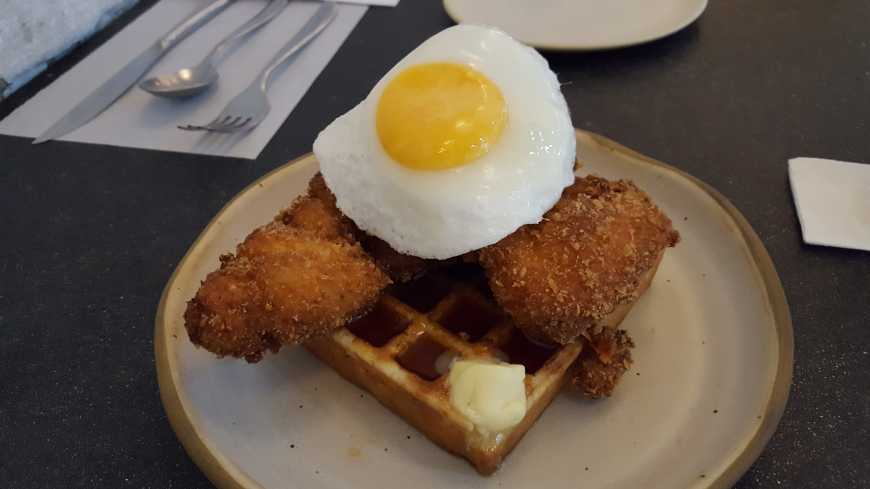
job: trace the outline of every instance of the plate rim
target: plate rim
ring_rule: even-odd
[[[792,382],[794,355],[794,344],[792,320],[786,296],[773,262],[761,240],[744,216],[725,196],[703,181],[671,165],[661,162],[622,145],[608,138],[591,132],[575,129],[575,137],[588,139],[599,146],[665,170],[695,185],[711,197],[735,223],[758,271],[770,305],[779,348],[777,370],[761,422],[757,425],[753,435],[739,453],[718,477],[710,480],[702,489],[729,489],[745,473],[762,452],[776,430],[786,407]],[[161,294],[155,317],[154,342],[155,362],[160,398],[171,427],[187,453],[209,480],[220,489],[264,489],[261,485],[212,447],[195,424],[194,416],[185,409],[178,390],[177,377],[168,347],[171,335],[167,333],[165,312],[166,300],[179,274],[203,239],[218,222],[226,211],[242,196],[279,172],[300,170],[305,167],[296,164],[314,157],[311,152],[279,166],[253,181],[226,203],[209,222],[189,247],[169,278]]]
[[[701,0],[697,10],[674,28],[661,33],[655,34],[625,42],[594,44],[569,44],[531,43],[524,39],[516,38],[520,42],[537,49],[549,52],[587,52],[612,50],[636,46],[662,39],[683,30],[698,20],[706,10],[709,4],[709,0]],[[464,22],[455,10],[455,3],[463,0],[442,0],[443,8],[452,21],[459,25]]]

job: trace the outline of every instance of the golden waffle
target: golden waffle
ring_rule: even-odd
[[[389,290],[370,313],[329,336],[314,339],[304,346],[348,380],[365,389],[381,402],[447,451],[466,458],[483,474],[492,474],[561,389],[568,377],[569,369],[583,347],[577,344],[551,349],[532,343],[517,329],[511,326],[505,314],[495,305],[489,293],[482,271],[476,266],[461,264],[430,273],[425,277]],[[527,414],[519,424],[500,433],[484,435],[450,403],[446,378],[436,365],[446,351],[468,359],[497,359],[524,365],[526,369]]]

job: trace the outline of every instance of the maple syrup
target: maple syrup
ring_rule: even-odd
[[[425,334],[419,338],[397,357],[396,361],[405,368],[422,378],[429,381],[434,381],[442,375],[436,367],[438,358],[448,349]]]
[[[461,296],[440,319],[439,323],[452,332],[473,342],[480,340],[490,329],[498,324],[503,320],[503,316],[495,310],[482,304],[467,296]]]
[[[402,333],[409,325],[411,321],[403,317],[386,305],[379,301],[372,310],[366,315],[348,324],[347,329],[356,336],[362,339],[373,346],[380,347],[386,344],[394,337]]]
[[[512,333],[510,338],[507,342],[501,349],[507,355],[509,363],[516,364],[520,364],[524,366],[527,374],[533,374],[546,364],[549,359],[558,349],[530,341],[520,330],[516,329]]]
[[[394,285],[389,289],[389,293],[404,303],[420,312],[425,313],[431,311],[451,290],[450,284],[443,278],[435,274],[431,274],[403,284]]]

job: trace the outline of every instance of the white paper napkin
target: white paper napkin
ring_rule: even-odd
[[[230,100],[245,88],[268,61],[304,24],[314,13],[318,6],[316,2],[293,1],[277,18],[251,36],[221,63],[219,84],[205,93],[189,100],[167,100],[150,95],[135,86],[94,120],[61,138],[65,140],[109,145],[246,158],[256,158],[351,32],[367,9],[364,5],[338,4],[338,17],[284,69],[277,72],[268,94],[272,111],[258,127],[246,134],[218,135],[177,130],[177,124],[210,122]],[[162,0],[50,85],[0,122],[0,133],[35,138],[76,104],[179,21],[208,3],[204,0]],[[263,1],[236,2],[172,50],[151,70],[150,74],[168,73],[195,64],[226,35],[257,13],[264,5]]]
[[[794,158],[789,161],[789,178],[805,243],[812,244],[864,250],[870,251],[870,164],[853,163],[819,158]]]

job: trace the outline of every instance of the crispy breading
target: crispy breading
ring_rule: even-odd
[[[409,280],[423,273],[429,265],[427,260],[400,254],[384,242],[361,231],[337,208],[335,197],[327,187],[321,175],[317,174],[310,182],[307,194],[296,199],[290,207],[277,215],[273,222],[252,232],[233,254],[221,256],[221,268],[208,276],[194,298],[189,302],[185,317],[188,334],[193,342],[219,355],[243,357],[252,363],[260,360],[266,351],[277,351],[283,344],[295,344],[342,327],[352,319],[366,312],[376,301],[393,276],[397,282]]]
[[[592,398],[609,397],[624,374],[630,367],[632,363],[631,350],[635,345],[626,331],[609,328],[603,328],[597,334],[584,336],[585,347],[572,368],[572,376],[571,383],[586,396]]]
[[[326,240],[275,221],[256,230],[239,246],[235,255],[229,254],[221,257],[221,268],[207,276],[196,295],[189,303],[185,316],[185,323],[191,341],[220,356],[243,357],[250,362],[258,362],[266,351],[277,351],[281,345],[296,344],[316,335],[324,334],[344,326],[349,320],[368,312],[390,281],[357,244]]]
[[[358,231],[355,225],[336,208],[334,198],[318,173],[310,183],[307,195],[297,199],[290,208],[280,213],[273,222],[252,232],[237,249],[236,254],[222,256],[220,270],[209,274],[194,298],[189,302],[185,317],[187,330],[192,341],[221,356],[229,355],[246,358],[250,362],[258,362],[266,351],[277,351],[281,345],[299,343],[313,336],[327,333],[343,326],[372,307],[390,280],[356,241]]]
[[[434,261],[400,253],[394,250],[388,243],[361,230],[337,208],[335,196],[326,185],[322,176],[319,172],[310,181],[307,195],[298,199],[292,207],[282,212],[276,219],[291,226],[307,230],[326,239],[343,239],[351,243],[359,241],[363,248],[392,280],[399,283],[411,280],[425,273],[432,265]]]
[[[574,184],[564,190],[561,198],[538,224],[524,226],[499,242],[480,251],[480,262],[486,270],[494,296],[502,308],[508,312],[526,335],[540,341],[565,344],[575,341],[598,320],[612,312],[617,305],[636,300],[640,277],[656,263],[663,249],[676,244],[679,238],[669,218],[662,213],[644,192],[628,181],[608,181],[595,175],[576,179]]]
[[[357,241],[356,237],[360,232],[356,225],[337,208],[335,197],[327,187],[321,174],[317,173],[310,181],[306,195],[298,198],[290,207],[283,211],[276,217],[276,221],[280,221],[289,226],[303,230],[327,240],[343,240],[349,243],[353,243]]]

